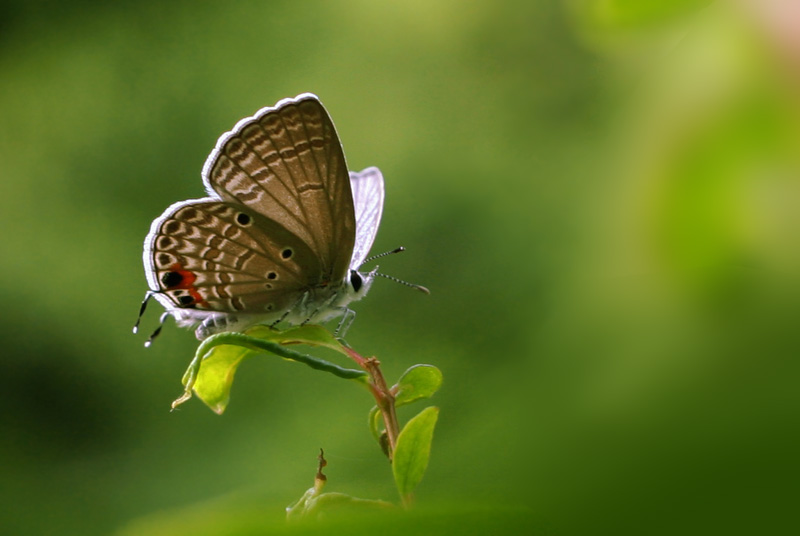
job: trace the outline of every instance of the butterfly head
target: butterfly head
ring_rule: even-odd
[[[356,301],[364,297],[370,289],[377,272],[377,267],[373,270],[366,273],[360,272],[354,269],[350,270],[346,283],[347,290],[351,297],[351,301]]]

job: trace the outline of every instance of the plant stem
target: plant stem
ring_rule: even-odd
[[[377,406],[381,412],[384,423],[388,445],[387,446],[387,456],[391,462],[399,433],[399,425],[395,408],[395,397],[388,386],[380,369],[380,363],[378,359],[374,357],[365,358],[350,348],[345,346],[348,355],[369,374],[370,380],[368,383],[369,388],[375,398]]]

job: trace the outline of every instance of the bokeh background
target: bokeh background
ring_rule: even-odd
[[[430,468],[417,494],[420,518],[411,517],[412,533],[457,526],[465,512],[483,512],[496,532],[630,530],[642,534],[778,528],[791,519],[798,500],[800,288],[800,13],[790,0],[721,2],[651,0],[500,1],[116,2],[4,1],[0,10],[0,293],[1,302],[0,531],[5,534],[227,534],[285,530],[282,510],[312,484],[318,447],[327,450],[329,490],[395,501],[390,472],[364,425],[371,397],[350,383],[275,358],[251,359],[240,368],[228,412],[219,417],[196,400],[169,412],[196,344],[191,333],[168,326],[153,348],[141,346],[159,316],[152,306],[137,337],[130,333],[145,287],[140,246],[152,220],[175,200],[203,196],[199,170],[219,135],[256,109],[305,91],[318,93],[335,120],[352,170],[377,164],[386,176],[387,202],[375,252],[403,245],[409,252],[382,260],[382,271],[430,287],[430,297],[381,280],[362,303],[347,341],[362,353],[378,355],[390,379],[417,362],[440,366],[446,380],[434,403],[442,408]],[[342,529],[359,533],[358,518]]]

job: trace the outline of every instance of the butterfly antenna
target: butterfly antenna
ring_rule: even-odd
[[[145,296],[141,304],[138,316],[136,321],[133,327],[133,332],[134,334],[138,333],[138,330],[141,319],[146,309],[147,304],[151,297],[153,293],[150,291],[148,291]]]
[[[376,275],[417,290],[426,294],[430,294],[430,291],[426,287],[408,282],[392,276],[377,272],[377,266],[376,270],[372,272]],[[403,252],[405,249],[402,245],[392,250],[374,255],[369,257],[362,262],[359,268],[371,261],[390,255]]]
[[[423,286],[411,283],[389,275],[377,272],[372,272],[376,275],[390,280],[417,290],[426,294],[430,294],[430,290]]]
[[[393,250],[374,255],[369,257],[362,262],[359,268],[367,263],[380,258],[393,254],[399,253],[405,251],[404,247],[400,246]]]

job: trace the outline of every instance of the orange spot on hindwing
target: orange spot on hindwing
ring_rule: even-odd
[[[164,273],[161,277],[161,282],[165,290],[186,290],[188,293],[177,298],[180,305],[184,307],[193,307],[198,304],[207,307],[207,303],[194,285],[197,276],[194,272],[183,269],[179,263],[175,263],[170,266],[170,271]]]

